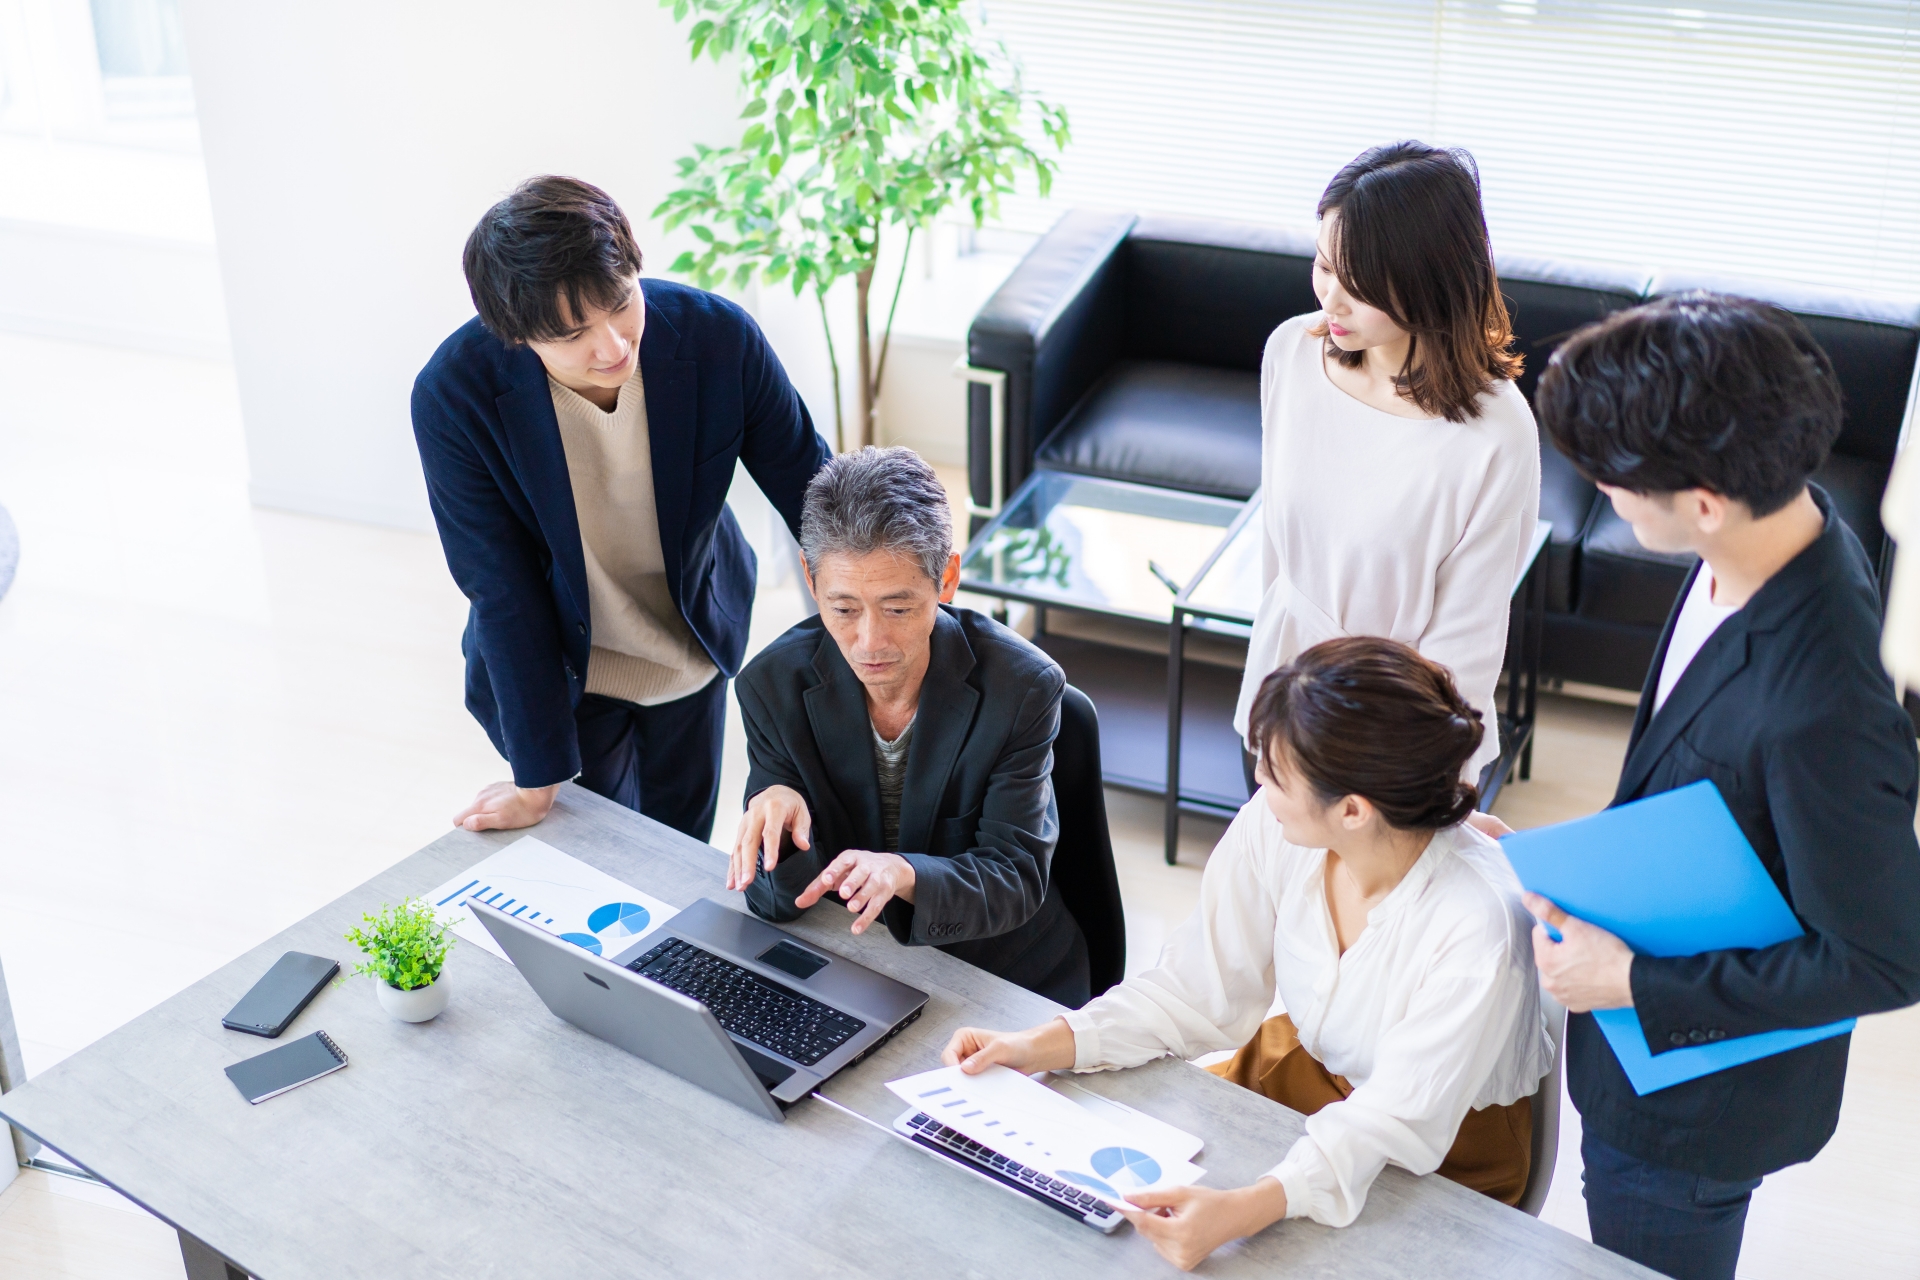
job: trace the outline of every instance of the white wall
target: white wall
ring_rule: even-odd
[[[539,172],[570,173],[610,190],[632,219],[652,271],[663,271],[677,251],[646,218],[674,181],[674,162],[694,141],[725,142],[739,128],[732,68],[690,64],[684,33],[653,0],[547,0],[536,6],[488,0],[263,5],[246,0],[184,0],[185,19],[256,503],[411,528],[430,522],[407,410],[411,380],[439,342],[473,314],[460,271],[460,247],[479,214],[520,180]]]

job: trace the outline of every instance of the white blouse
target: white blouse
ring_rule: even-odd
[[[1479,415],[1464,422],[1402,418],[1360,402],[1331,383],[1323,364],[1324,341],[1307,333],[1322,317],[1317,312],[1284,322],[1267,342],[1262,365],[1263,463],[1262,556],[1263,586],[1234,724],[1244,741],[1253,699],[1264,677],[1315,643],[1350,634],[1398,639],[1452,670],[1460,694],[1482,714],[1487,731],[1464,776],[1471,779],[1499,754],[1493,696],[1505,653],[1509,599],[1539,512],[1539,443],[1533,414],[1515,385],[1502,380],[1479,399]]]
[[[1065,1017],[1075,1036],[1077,1070],[1129,1067],[1170,1053],[1187,1059],[1250,1041],[1279,996],[1308,1054],[1355,1086],[1351,1095],[1306,1119],[1306,1132],[1270,1172],[1286,1191],[1289,1217],[1306,1216],[1333,1227],[1349,1225],[1361,1212],[1370,1186],[1387,1162],[1426,1175],[1441,1165],[1468,1110],[1508,1104],[1533,1093],[1553,1063],[1531,951],[1531,921],[1519,902],[1520,887],[1497,842],[1463,825],[1439,831],[1405,878],[1369,914],[1365,929],[1341,955],[1325,891],[1326,851],[1292,845],[1258,792],[1236,817],[1206,866],[1198,910],[1169,940],[1158,963]]]

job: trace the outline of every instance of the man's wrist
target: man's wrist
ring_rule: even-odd
[[[896,882],[893,896],[911,905],[914,901],[914,893],[916,881],[916,873],[912,861],[896,853],[891,855],[897,861]]]

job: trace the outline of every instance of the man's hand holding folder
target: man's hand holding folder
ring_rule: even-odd
[[[1800,937],[1804,931],[1711,782],[1703,780],[1570,822],[1510,835],[1501,841],[1538,922],[1534,935],[1536,962],[1547,989],[1575,1013],[1591,1012],[1636,1092],[1641,1095],[1848,1031],[1853,1019],[1728,1037],[1715,1028],[1650,1044],[1632,995],[1633,956],[1672,957],[1764,948]]]
[[[1527,891],[1522,902],[1537,921],[1531,937],[1542,987],[1573,1014],[1632,1006],[1631,971],[1633,952],[1620,938],[1598,926],[1577,919],[1540,894]]]

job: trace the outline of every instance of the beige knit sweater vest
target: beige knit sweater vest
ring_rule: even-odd
[[[675,700],[701,689],[718,672],[673,603],[667,582],[654,495],[649,430],[641,372],[637,360],[634,371],[610,414],[550,377],[549,382],[574,497],[589,588],[592,644],[585,691],[648,706]]]

